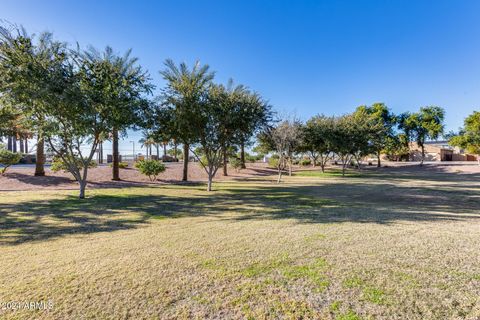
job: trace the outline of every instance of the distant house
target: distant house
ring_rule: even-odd
[[[425,148],[425,160],[428,161],[477,161],[477,156],[475,155],[465,153],[464,150],[457,147],[453,147],[448,144],[448,141],[432,141],[430,142],[426,142],[424,146]],[[410,156],[411,160],[416,161],[421,161],[421,149],[415,141],[410,144]]]

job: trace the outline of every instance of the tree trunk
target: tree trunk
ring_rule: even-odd
[[[98,163],[101,164],[103,163],[103,142],[99,142],[98,147]]]
[[[293,162],[291,158],[288,162],[289,168],[289,176],[292,176],[292,170]]]
[[[12,138],[10,135],[7,139],[7,150],[11,151],[13,150],[12,141],[13,143]]]
[[[16,136],[13,136],[12,139],[12,152],[17,152],[17,141]]]
[[[208,174],[207,190],[208,192],[212,191],[212,182],[213,178],[211,173]]]
[[[24,151],[24,144],[23,139],[19,139],[20,153],[22,153],[23,155]]]
[[[227,149],[225,145],[223,147],[222,145],[223,162],[223,174],[224,176],[228,176],[227,163],[228,165],[227,158]]]
[[[188,181],[188,170],[189,152],[189,145],[185,143],[184,142],[183,149],[184,157],[183,170],[183,174],[182,181]]]
[[[166,145],[168,144],[164,143],[163,144],[163,157],[165,161],[167,158],[167,152]]]
[[[279,166],[278,171],[277,183],[278,185],[281,181],[282,171],[283,171]]]
[[[45,162],[44,143],[44,139],[41,134],[38,134],[37,142],[36,157],[35,173],[33,174],[36,176],[45,176],[45,172],[44,167]]]
[[[119,170],[119,142],[118,131],[117,129],[113,129],[112,134],[112,154],[113,158],[112,169],[112,180],[120,181]]]
[[[322,173],[326,172],[325,171],[326,161],[323,157],[322,155],[320,158],[320,164]]]
[[[378,151],[377,154],[377,158],[378,156],[377,161],[377,167],[380,168],[381,166],[381,161],[380,157],[381,155],[381,151]]]
[[[421,149],[421,159],[420,166],[424,165],[423,164],[425,155],[424,147],[422,144]]]
[[[83,179],[79,181],[80,189],[79,195],[79,199],[84,199],[85,197],[85,191],[87,183],[86,180]]]
[[[244,150],[245,148],[243,140],[240,145],[241,150],[240,153],[241,168],[244,169],[246,169],[245,158],[245,150]]]
[[[25,139],[24,146],[24,152],[27,153],[28,153],[28,139]]]
[[[159,154],[159,144],[157,143],[155,144],[156,150],[156,154],[158,161],[160,159]]]

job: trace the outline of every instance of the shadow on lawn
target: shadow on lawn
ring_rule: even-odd
[[[468,186],[468,181],[464,179],[465,184],[452,183],[442,187],[428,186],[411,186],[398,184],[393,180],[378,180],[374,181],[346,180],[324,184],[295,186],[266,184],[252,188],[232,185],[228,188],[208,194],[204,192],[197,194],[190,194],[187,190],[199,188],[194,186],[183,189],[173,186],[157,187],[152,195],[152,189],[146,187],[144,194],[127,194],[98,195],[81,202],[72,196],[54,200],[41,200],[10,204],[0,204],[0,245],[11,245],[54,238],[74,234],[87,234],[99,232],[110,232],[142,227],[151,219],[210,216],[229,221],[290,219],[299,223],[339,223],[348,222],[389,224],[398,221],[464,221],[480,218],[479,209],[480,188],[478,184]],[[161,195],[162,189],[178,189],[178,196]]]

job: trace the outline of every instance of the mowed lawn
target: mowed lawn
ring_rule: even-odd
[[[53,308],[48,311],[0,311],[1,319],[188,319],[195,318],[232,319],[478,319],[480,315],[480,179],[479,175],[423,172],[365,173],[342,177],[309,172],[286,178],[281,185],[272,184],[270,176],[249,181],[217,183],[213,193],[206,193],[203,185],[166,185],[156,187],[88,190],[88,199],[79,202],[74,191],[0,192],[0,302],[52,300]]]

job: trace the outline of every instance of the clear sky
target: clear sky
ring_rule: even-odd
[[[50,30],[61,40],[101,48],[110,44],[119,54],[131,47],[143,66],[149,70],[158,87],[164,84],[158,73],[166,58],[192,63],[197,59],[210,65],[217,73],[217,81],[223,82],[230,78],[259,92],[281,112],[294,112],[303,119],[319,113],[338,115],[352,111],[358,105],[384,101],[394,112],[413,111],[424,105],[437,105],[446,109],[447,130],[455,130],[462,124],[464,117],[480,107],[480,1],[455,0],[445,1],[370,0],[340,1],[226,1],[95,1],[3,0],[0,5],[0,18],[23,25],[31,33]],[[121,148],[131,148],[126,141]],[[138,134],[128,140],[138,140]]]

